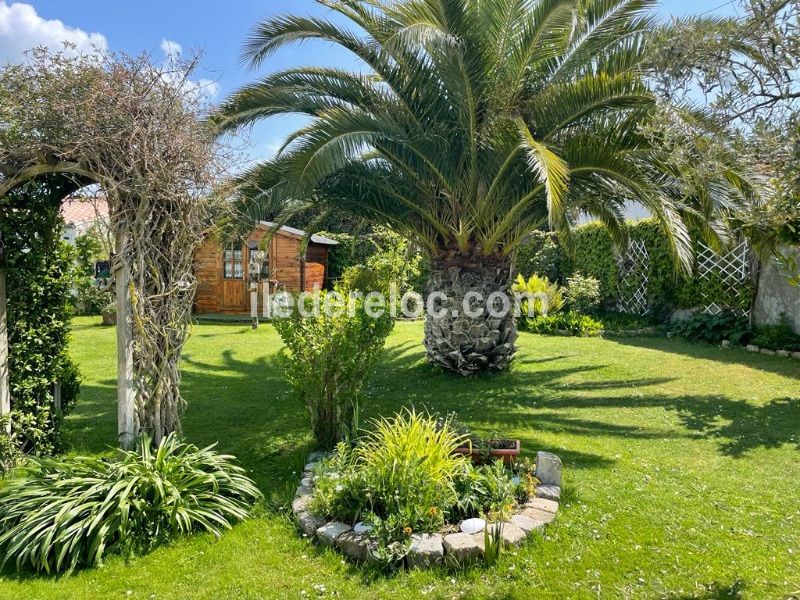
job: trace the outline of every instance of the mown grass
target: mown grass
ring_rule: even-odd
[[[478,431],[519,437],[527,455],[544,448],[559,453],[565,461],[565,500],[555,525],[520,549],[504,553],[495,568],[452,573],[443,571],[385,574],[347,564],[334,552],[321,550],[297,535],[288,519],[273,507],[285,501],[311,439],[304,409],[294,401],[274,362],[282,343],[269,325],[252,332],[245,324],[206,324],[196,326],[186,350],[183,389],[188,405],[184,420],[185,435],[198,445],[219,441],[219,449],[236,454],[271,501],[259,515],[217,540],[207,534],[180,541],[127,563],[114,557],[103,566],[60,579],[7,573],[0,580],[1,598],[299,598],[304,597],[379,598],[800,598],[800,362],[698,345],[667,339],[602,340],[521,335],[519,357],[511,373],[463,380],[437,371],[425,362],[419,323],[400,323],[388,341],[386,355],[373,380],[362,412],[365,419],[412,405],[442,412],[454,410]],[[94,324],[94,319],[77,319],[72,349],[85,377],[80,404],[67,423],[73,452],[103,453],[116,437],[114,331]]]

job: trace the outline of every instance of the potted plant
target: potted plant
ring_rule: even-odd
[[[101,310],[102,321],[103,325],[116,325],[117,320],[116,307],[115,302],[108,302]]]
[[[483,438],[472,433],[469,427],[457,420],[455,413],[450,413],[445,417],[439,417],[440,426],[446,422],[461,435],[465,442],[454,451],[469,456],[474,464],[483,464],[501,458],[506,466],[512,466],[516,461],[521,449],[520,439],[508,439],[492,433],[488,438]]]
[[[471,435],[467,439],[466,445],[457,448],[456,452],[470,456],[471,460],[476,464],[481,464],[493,461],[500,458],[506,466],[512,466],[516,461],[521,449],[521,444],[519,439],[506,439],[493,436],[486,439]]]

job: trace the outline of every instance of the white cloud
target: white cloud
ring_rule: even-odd
[[[167,59],[175,59],[179,58],[183,50],[182,46],[178,43],[174,41],[166,39],[162,39],[160,46],[164,54]]]
[[[78,52],[91,53],[96,49],[103,50],[107,49],[107,41],[104,35],[97,33],[88,33],[82,29],[70,27],[59,20],[47,20],[39,16],[32,5],[23,3],[10,3],[0,0],[0,64],[17,63],[24,60],[25,52],[35,47],[43,46],[56,50],[64,50],[63,42],[73,44]]]
[[[206,101],[210,101],[219,91],[219,84],[214,80],[207,78],[199,78],[201,79],[186,81],[187,88],[197,93],[200,97]],[[175,41],[164,38],[161,42],[160,47],[164,55],[164,62],[168,65],[176,61],[180,58],[183,51],[182,45]]]

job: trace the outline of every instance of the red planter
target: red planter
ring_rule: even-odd
[[[475,446],[465,446],[457,448],[455,452],[469,456],[474,464],[482,464],[488,462],[492,462],[498,458],[502,459],[505,465],[513,465],[520,452],[521,447],[520,440],[507,440],[514,442],[514,448],[494,448],[489,452],[488,459],[485,453],[476,451]],[[487,443],[490,444],[501,440],[488,440]]]

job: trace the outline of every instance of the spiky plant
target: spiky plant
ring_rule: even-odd
[[[258,488],[233,461],[233,457],[216,453],[212,446],[200,449],[170,434],[153,450],[149,437],[141,437],[137,451],[124,452],[114,460],[85,457],[34,460],[32,470],[27,476],[11,480],[0,491],[0,551],[3,566],[11,562],[19,569],[53,572],[70,572],[77,567],[100,564],[108,552],[142,552],[165,540],[197,531],[206,531],[218,536],[233,523],[246,517],[252,504],[261,497]]]
[[[291,134],[278,155],[252,168],[243,178],[242,197],[254,217],[267,207],[285,206],[284,220],[302,209],[342,210],[393,228],[417,240],[433,259],[428,289],[446,293],[443,310],[426,316],[425,342],[430,360],[461,374],[506,368],[514,356],[516,331],[513,315],[493,317],[485,304],[468,316],[462,308],[466,293],[477,292],[485,299],[508,288],[512,252],[527,231],[549,225],[568,246],[570,228],[581,213],[601,219],[618,243],[625,242],[624,209],[629,200],[642,204],[662,223],[678,258],[686,265],[691,259],[689,225],[698,223],[710,235],[716,207],[730,205],[738,179],[729,172],[694,177],[690,194],[684,184],[687,161],[676,163],[647,127],[662,110],[639,73],[652,20],[650,0],[316,0],[349,22],[291,15],[271,18],[261,23],[246,44],[245,56],[255,68],[285,45],[320,39],[350,50],[366,67],[358,73],[330,67],[301,67],[280,71],[241,89],[222,105],[213,120],[226,132],[278,114],[298,113],[310,117],[308,125]]]

